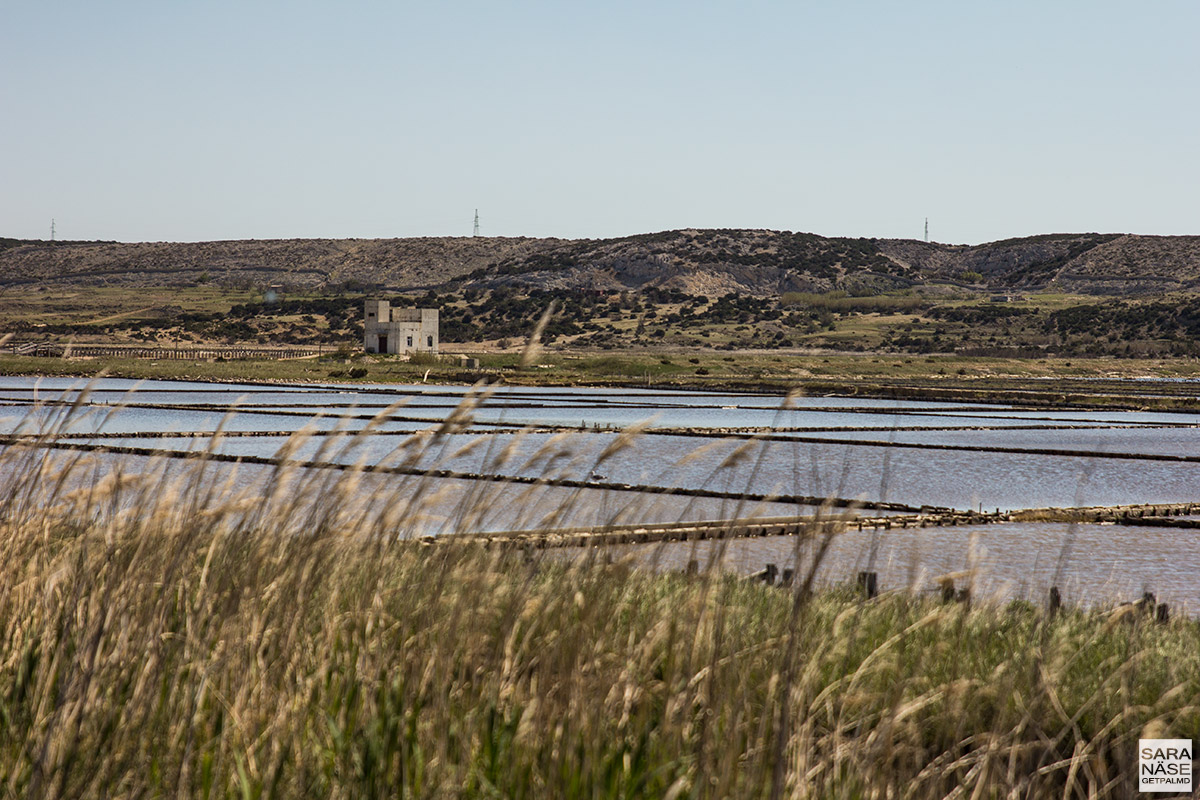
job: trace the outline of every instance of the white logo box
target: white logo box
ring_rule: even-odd
[[[1138,760],[1138,789],[1142,792],[1153,792],[1190,793],[1192,789],[1192,764],[1193,758],[1192,739],[1139,739]]]

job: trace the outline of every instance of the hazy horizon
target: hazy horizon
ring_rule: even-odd
[[[329,240],[336,241],[440,238],[473,239],[557,239],[565,241],[596,241],[627,238],[684,230],[706,230],[769,231],[779,233],[798,233],[815,235],[824,238],[839,238],[889,240],[924,242],[921,238],[905,237],[855,236],[851,237],[831,236],[812,231],[795,231],[765,228],[699,228],[695,226],[601,237],[585,237],[506,235],[489,236],[481,233],[478,238],[469,234],[386,236],[288,236],[199,239],[155,239],[133,240],[109,239],[66,239],[58,236],[53,241],[63,243],[171,244],[193,244],[240,241],[314,241]],[[1151,237],[1190,237],[1198,234],[1147,234],[1131,231],[1055,231],[1015,236],[980,242],[948,242],[929,239],[928,244],[956,247],[977,247],[1011,239],[1024,239],[1051,236],[1108,235]],[[22,241],[50,243],[50,238],[4,236],[0,233],[0,238],[16,239]]]

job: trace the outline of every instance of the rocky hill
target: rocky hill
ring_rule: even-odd
[[[717,296],[730,292],[769,297],[791,291],[880,290],[944,281],[996,290],[1049,288],[1105,294],[1143,294],[1200,287],[1200,237],[1162,237],[1116,234],[1052,234],[967,246],[904,240],[828,238],[812,234],[757,230],[697,230],[691,229],[598,240],[577,240],[492,237],[322,240],[259,240],[188,243],[39,242],[0,239],[0,286],[59,285],[184,285],[207,282],[249,286],[282,285],[293,288],[380,287],[395,290],[427,288],[447,284],[562,289],[675,289],[691,294]]]
[[[0,241],[0,286],[29,285],[188,285],[206,281],[229,285],[264,286],[276,284],[299,288],[350,286],[380,286],[401,289],[438,285],[505,259],[525,258],[561,243],[557,239],[449,238],[240,240],[191,243],[31,242],[9,239]]]

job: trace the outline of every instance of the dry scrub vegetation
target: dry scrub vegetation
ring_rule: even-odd
[[[93,474],[87,456],[13,444],[0,454],[0,795],[7,797],[916,797],[1124,797],[1132,794],[1137,739],[1142,733],[1200,739],[1200,628],[1190,619],[1163,625],[1071,609],[1052,617],[1032,605],[943,604],[900,592],[867,601],[848,589],[782,590],[707,570],[697,575],[663,574],[594,556],[569,562],[471,545],[427,545],[394,534],[414,527],[423,489],[361,502],[360,473],[276,470],[249,490],[223,484],[226,467],[202,461],[136,474],[109,466]],[[830,520],[813,526],[814,537],[837,526]]]

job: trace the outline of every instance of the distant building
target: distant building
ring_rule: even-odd
[[[364,350],[369,353],[402,354],[412,352],[428,352],[437,353],[439,348],[439,313],[437,309],[407,308],[391,309],[388,300],[367,300],[364,305]]]

